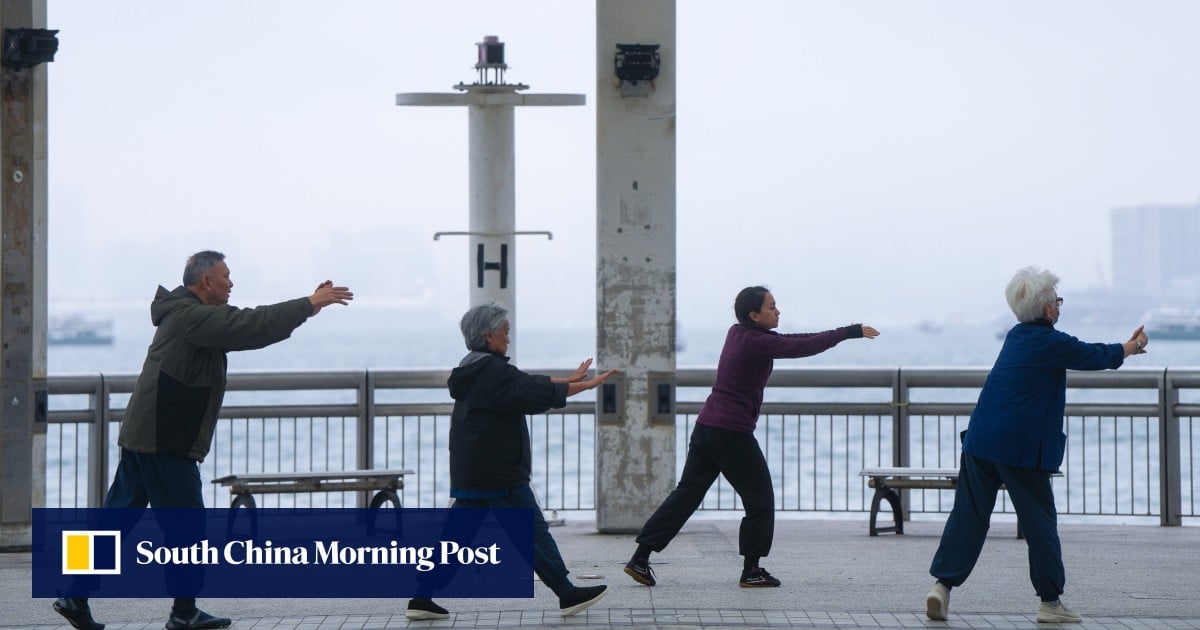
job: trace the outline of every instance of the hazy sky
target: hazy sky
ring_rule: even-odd
[[[1063,295],[1109,281],[1111,207],[1149,203],[1195,203],[1200,194],[1200,3],[1188,1],[916,1],[681,0],[677,2],[678,304],[684,326],[730,322],[732,297],[744,284],[770,285],[783,312],[782,330],[813,330],[858,320],[878,324],[1004,313],[1003,286],[1016,268],[1033,263],[1059,272]],[[61,29],[59,54],[49,68],[51,307],[113,301],[145,304],[157,284],[175,286],[186,254],[205,247],[225,251],[234,275],[233,303],[246,306],[303,295],[327,277],[354,287],[362,304],[424,302],[454,321],[466,307],[467,253],[464,239],[432,240],[433,231],[467,229],[467,114],[462,108],[400,108],[393,104],[396,92],[452,91],[453,84],[474,79],[474,42],[495,33],[507,44],[508,78],[539,92],[586,93],[588,106],[520,110],[517,115],[517,229],[554,231],[555,239],[519,241],[518,302],[521,325],[591,327],[595,319],[595,4],[589,1],[319,2],[306,0],[174,2],[50,0],[48,27]]]

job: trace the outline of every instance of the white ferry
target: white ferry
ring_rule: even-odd
[[[48,323],[47,338],[47,343],[51,345],[110,345],[114,342],[113,321],[107,318],[93,318],[80,315],[51,317]]]
[[[1150,337],[1155,339],[1200,340],[1200,308],[1164,307],[1145,312],[1142,317],[1146,334]]]

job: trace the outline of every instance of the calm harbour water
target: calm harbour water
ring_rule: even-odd
[[[435,326],[409,312],[355,307],[315,317],[295,332],[291,339],[261,350],[229,353],[230,370],[344,370],[422,368],[445,370],[456,365],[466,351],[454,321]],[[849,340],[816,357],[776,361],[776,368],[811,366],[842,366],[872,368],[919,367],[989,367],[1001,346],[1002,325],[948,325],[938,331],[880,326],[881,336],[874,340]],[[51,346],[48,351],[49,374],[84,373],[129,374],[139,372],[153,329],[144,308],[92,314],[113,317],[116,341],[112,346]],[[531,369],[569,369],[595,353],[595,332],[590,329],[519,330],[513,335],[518,349],[518,365]],[[793,493],[796,504],[815,501],[831,510],[853,508],[862,502],[860,480],[849,471],[843,478],[811,471],[801,473],[793,487],[781,487],[785,504]],[[796,420],[792,430],[777,424],[768,430],[764,419],[761,440],[777,429],[802,434],[799,453],[810,453],[816,461],[858,462],[853,424],[841,428],[816,424],[805,430],[807,420]],[[676,357],[678,367],[715,367],[727,327],[701,328],[684,324],[679,335],[684,345]],[[1147,355],[1129,358],[1127,367],[1200,367],[1200,341],[1152,341]],[[423,433],[419,425],[398,431],[384,448],[386,466],[412,467],[422,449],[445,449],[435,436],[446,428]],[[814,390],[802,392],[771,388],[767,400],[888,400],[891,392],[875,390]],[[226,404],[273,404],[295,402],[352,402],[348,400],[316,400],[317,392],[231,392]],[[1119,342],[1127,338],[1133,327],[1074,326],[1066,320],[1058,327],[1088,342]],[[1158,501],[1153,491],[1130,495],[1128,480],[1138,483],[1148,475],[1132,470],[1120,474],[1113,501],[1151,507]],[[553,461],[564,447],[570,452],[584,435],[562,429],[534,439]],[[1097,395],[1107,401],[1154,402],[1153,392],[1105,391],[1068,393],[1072,402],[1094,402]],[[1154,427],[1132,428],[1112,436],[1124,451],[1148,450]],[[421,473],[421,504],[437,505],[446,479],[433,480]],[[925,400],[972,401],[977,392],[965,390],[921,392]],[[591,459],[586,458],[575,472],[583,481],[578,492],[591,495]],[[785,321],[780,332],[813,332],[837,325],[833,322],[808,327]],[[394,400],[445,400],[444,391],[399,395]],[[1086,452],[1093,453],[1100,443],[1091,444],[1093,430],[1069,426],[1067,431],[1088,442]],[[53,464],[74,467],[84,464],[68,450],[63,457],[50,457]],[[269,458],[279,447],[272,437],[259,447],[266,452],[246,459]],[[311,460],[283,466],[326,470],[331,464]],[[236,462],[222,461],[206,477],[233,472]],[[679,399],[701,401],[708,391],[680,390]],[[782,471],[798,466],[793,454],[771,465]],[[578,498],[573,487],[549,489],[566,495],[565,506]],[[949,439],[962,427],[931,428]],[[80,488],[61,488],[65,494],[79,494]],[[231,433],[227,439],[236,444],[243,441]],[[1094,487],[1112,486],[1096,480]],[[953,460],[935,464],[953,466]],[[1090,471],[1085,482],[1093,486]],[[56,498],[60,488],[49,489]]]
[[[403,311],[355,306],[314,317],[294,332],[293,338],[261,350],[229,353],[229,370],[296,370],[422,368],[444,369],[455,366],[466,351],[454,321],[436,325],[421,316]],[[914,367],[918,366],[989,367],[1001,345],[1002,325],[951,324],[934,333],[917,328],[877,326],[883,334],[875,340],[849,340],[818,356],[776,362],[776,368],[807,366]],[[116,342],[109,346],[49,346],[48,373],[135,373],[140,370],[153,330],[146,308],[96,312],[89,315],[113,318]],[[520,329],[512,335],[518,349],[517,365],[532,368],[570,368],[596,353],[594,328]],[[679,332],[683,347],[675,359],[678,367],[715,367],[727,327],[694,328],[684,323]],[[1200,341],[1151,340],[1148,355],[1130,358],[1127,367],[1200,367]],[[1127,339],[1133,327],[1075,325],[1065,319],[1058,328],[1089,342],[1119,342]],[[814,332],[844,324],[840,322],[792,322],[784,320],[779,332]]]

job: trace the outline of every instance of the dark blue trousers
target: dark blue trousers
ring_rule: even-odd
[[[197,461],[172,455],[139,453],[122,449],[113,482],[103,502],[103,507],[145,509],[148,505],[154,508],[204,508],[201,479]],[[202,571],[186,568],[167,572],[167,591],[180,594],[195,592],[203,581]],[[176,613],[186,614],[195,609],[195,597],[175,597],[173,609]],[[185,541],[195,539],[202,534],[202,522],[200,531],[175,532],[167,530],[168,537]]]
[[[527,485],[512,490],[502,497],[482,498],[455,498],[454,509],[477,509],[480,524],[487,513],[487,508],[529,508],[533,514],[533,553],[532,564],[535,572],[545,585],[561,598],[570,594],[575,588],[568,576],[569,572],[559,550],[531,488]]]
[[[1036,593],[1045,601],[1055,600],[1064,592],[1065,572],[1057,526],[1057,514],[1049,475],[1044,471],[1010,466],[979,459],[964,452],[962,456],[953,508],[946,523],[939,546],[931,565],[930,574],[952,587],[961,585],[969,576],[979,557],[990,525],[990,520],[1001,484],[1007,488],[1028,546],[1029,574]]]
[[[121,449],[120,459],[113,482],[105,498],[103,508],[144,508],[149,505],[155,508],[204,508],[202,486],[198,464],[195,460],[169,455],[139,453]]]

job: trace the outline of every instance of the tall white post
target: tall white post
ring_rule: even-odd
[[[469,262],[473,280],[470,286],[470,301],[472,305],[493,301],[504,304],[509,312],[510,326],[515,328],[516,311],[515,288],[515,224],[514,107],[509,105],[473,105],[469,106],[470,180]],[[509,351],[515,358],[515,334]]]
[[[396,104],[402,106],[466,106],[469,112],[469,183],[470,189],[469,230],[465,232],[439,232],[434,238],[444,235],[464,235],[469,237],[470,306],[494,300],[509,311],[510,331],[516,331],[516,257],[515,236],[527,233],[515,230],[515,181],[514,108],[521,106],[576,106],[585,104],[584,94],[519,94],[529,86],[505,83],[504,45],[493,35],[478,44],[478,79],[475,83],[454,85],[461,93],[401,93],[396,95]],[[515,360],[517,335],[507,352]],[[548,236],[548,232],[528,232]]]
[[[597,405],[597,528],[603,532],[636,532],[676,483],[674,384],[676,323],[675,144],[676,69],[675,0],[597,0],[597,360],[601,369],[618,367],[623,373],[602,386]]]

